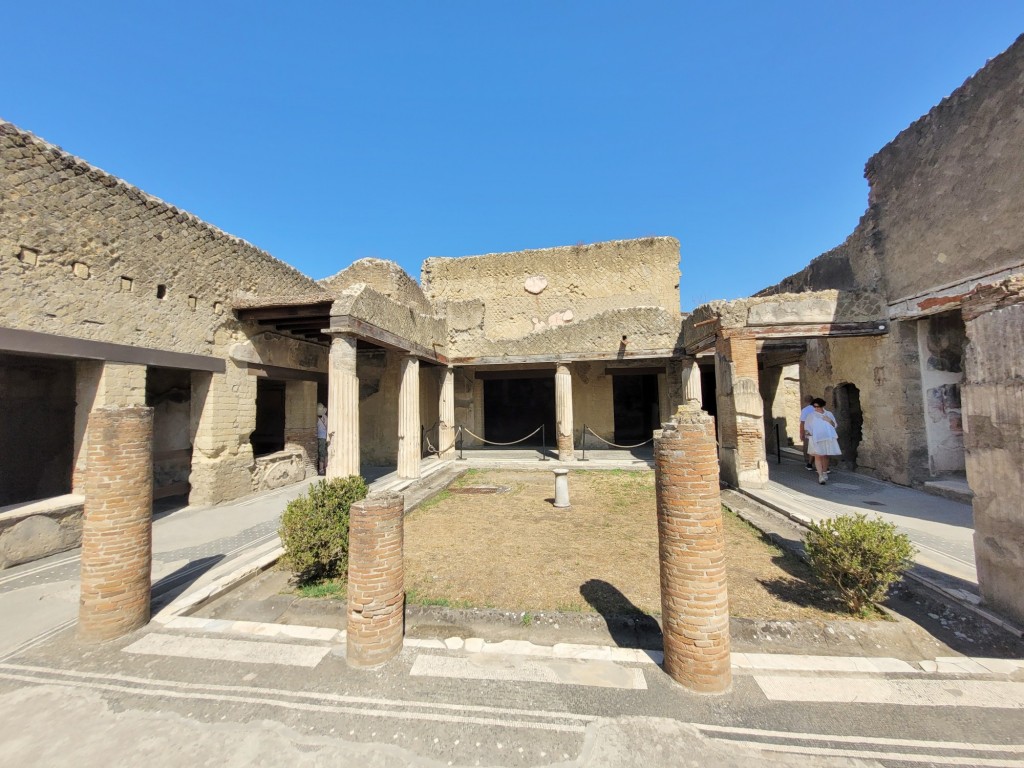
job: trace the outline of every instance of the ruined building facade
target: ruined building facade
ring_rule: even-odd
[[[331,440],[328,475],[348,474],[372,465],[395,466],[403,477],[418,477],[423,457],[452,458],[456,447],[525,440],[573,461],[581,448],[639,444],[682,403],[695,400],[716,416],[722,477],[735,486],[767,482],[767,450],[796,437],[800,393],[825,396],[840,418],[844,461],[855,470],[906,485],[966,481],[973,493],[979,575],[985,599],[1010,615],[1024,620],[1024,599],[1013,587],[1024,571],[1022,340],[1024,336],[1024,166],[1024,43],[1019,41],[868,161],[871,201],[859,226],[845,243],[756,297],[679,311],[679,243],[668,237],[425,261],[418,282],[390,262],[366,258],[318,282],[259,250],[6,122],[0,128],[0,568],[75,545],[80,526],[82,481],[90,416],[101,409],[152,407],[154,495],[208,506],[314,475],[316,402],[327,402]]]

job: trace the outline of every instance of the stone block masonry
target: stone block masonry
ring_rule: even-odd
[[[714,420],[692,402],[679,408],[674,418],[655,433],[655,460],[664,653],[664,669],[673,679],[692,691],[703,693],[723,693],[731,687],[729,617],[724,554],[724,541]]]
[[[146,624],[150,616],[152,540],[152,457],[153,410],[145,407],[116,407],[96,410],[90,415],[81,560],[81,584],[78,635],[82,641],[99,642],[120,637]]]
[[[381,665],[399,653],[402,647],[404,631],[403,496],[396,494],[382,494],[354,503],[350,510],[347,627],[347,663],[355,667],[372,667]]]

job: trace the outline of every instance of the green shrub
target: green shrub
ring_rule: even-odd
[[[361,477],[353,475],[332,480],[321,480],[310,487],[307,494],[292,501],[286,507],[279,532],[285,551],[281,562],[293,571],[301,584],[346,575],[348,560],[349,512],[351,504],[366,497],[368,490],[366,483]]]
[[[894,525],[879,518],[869,520],[864,514],[838,516],[813,524],[804,542],[812,570],[818,579],[839,593],[851,613],[862,614],[869,605],[883,599],[890,586],[909,568],[915,550],[906,534],[899,533]]]

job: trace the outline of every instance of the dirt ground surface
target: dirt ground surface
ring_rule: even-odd
[[[552,473],[499,470],[473,470],[459,478],[445,491],[411,512],[405,522],[406,582],[410,603],[451,607],[496,608],[515,611],[598,612],[602,614],[661,614],[654,472],[574,471],[569,475],[571,509],[555,509]],[[730,612],[733,616],[769,620],[829,620],[848,616],[830,595],[815,585],[806,565],[764,540],[759,532],[726,510],[724,522]]]

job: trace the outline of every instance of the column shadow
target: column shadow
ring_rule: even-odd
[[[620,647],[660,650],[664,647],[662,632],[657,619],[634,605],[623,593],[610,583],[597,579],[591,579],[580,585],[580,593],[590,606],[602,616],[613,642]]]

